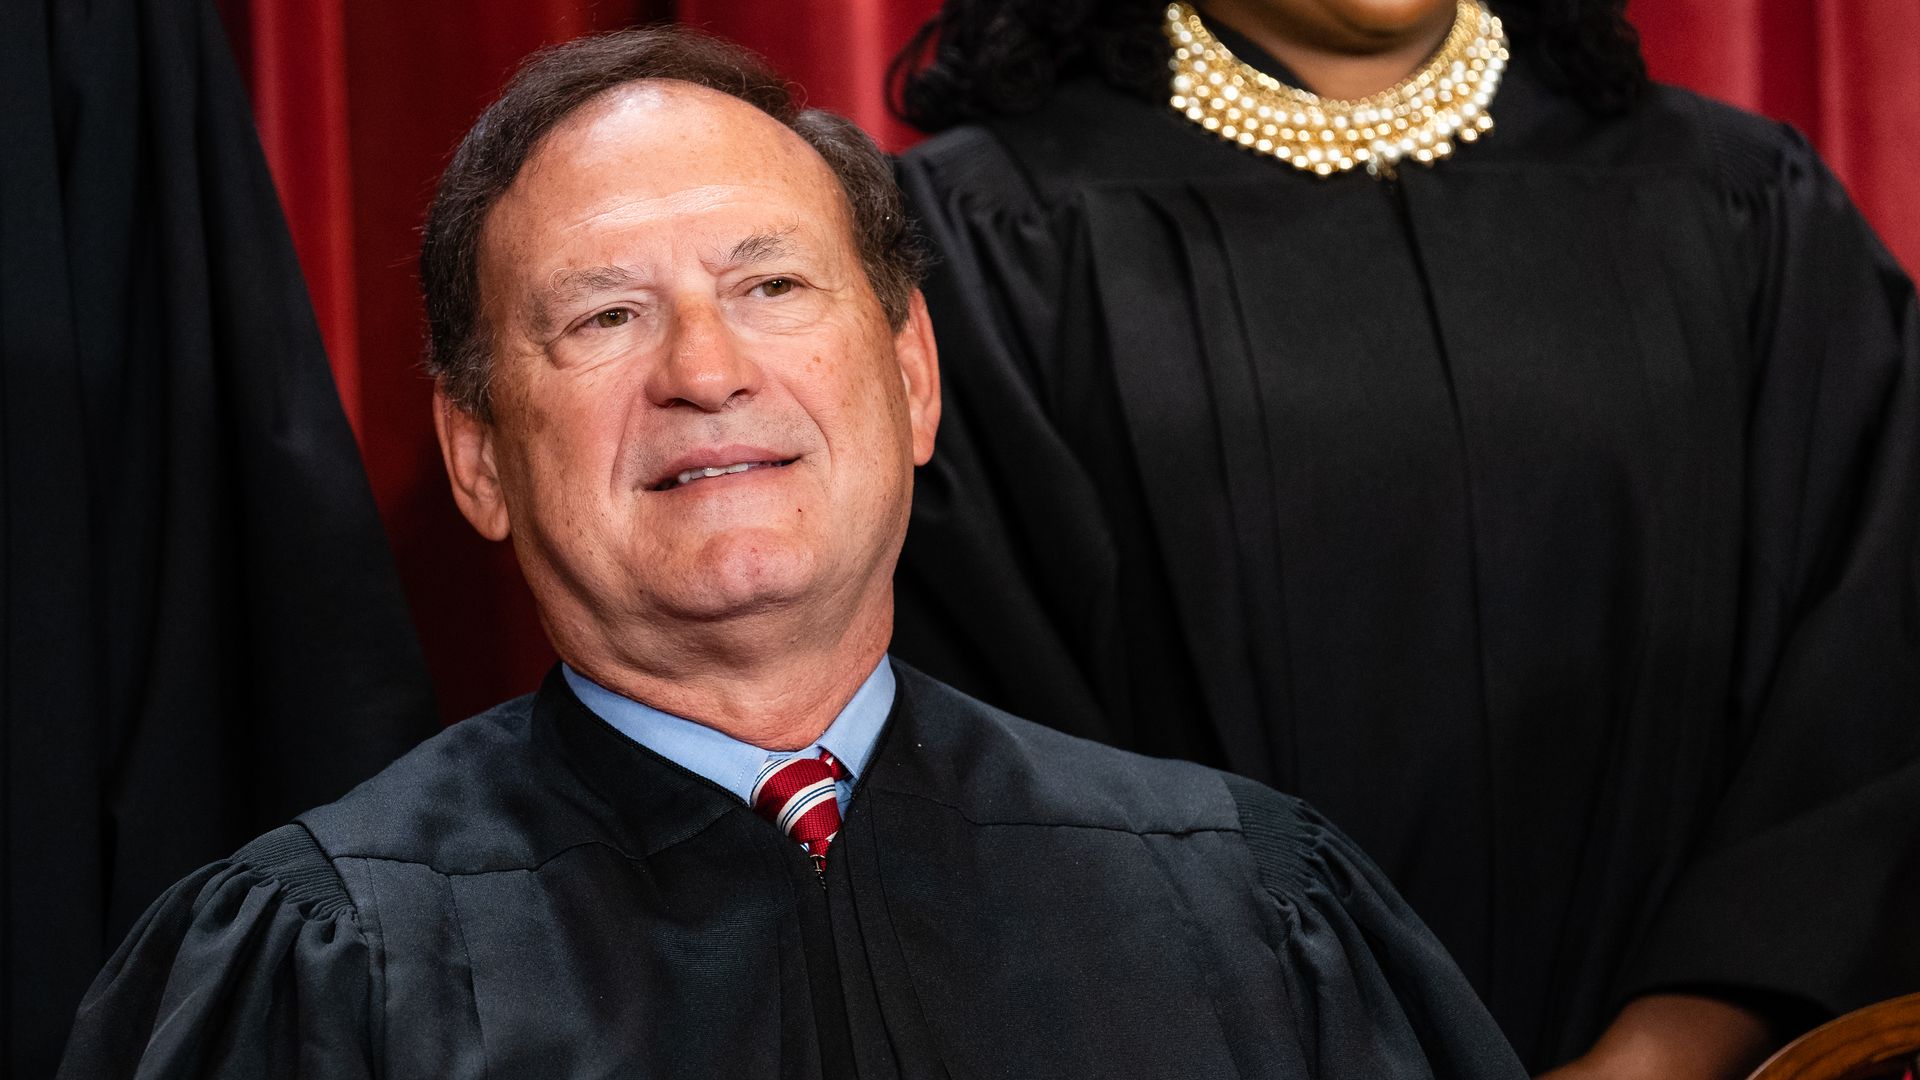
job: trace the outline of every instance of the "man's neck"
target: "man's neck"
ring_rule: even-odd
[[[836,628],[767,626],[710,627],[701,635],[634,633],[631,650],[589,634],[571,634],[549,625],[557,650],[574,670],[609,690],[668,713],[708,726],[740,741],[772,750],[795,750],[811,744],[826,730],[883,657],[892,631],[892,597],[889,589],[880,603],[868,603],[852,622]]]

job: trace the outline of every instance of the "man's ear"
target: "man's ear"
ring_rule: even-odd
[[[895,353],[900,369],[907,400],[915,465],[924,465],[932,455],[941,412],[941,395],[936,343],[923,294],[917,288],[911,295],[909,317],[895,336]]]
[[[441,386],[436,386],[432,405],[435,428],[456,504],[472,526],[487,539],[499,541],[511,535],[509,514],[495,459],[495,427],[454,403]]]

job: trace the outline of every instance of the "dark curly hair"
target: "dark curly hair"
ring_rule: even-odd
[[[1058,83],[1081,74],[1095,74],[1122,89],[1154,101],[1166,95],[1170,49],[1161,29],[1165,0],[946,0],[941,10],[924,25],[891,64],[889,87],[894,112],[927,133],[992,116],[1024,113],[1038,108]],[[1648,80],[1637,33],[1625,18],[1625,0],[1490,0],[1516,45],[1544,58],[1547,79],[1597,114],[1611,114],[1627,109]]]

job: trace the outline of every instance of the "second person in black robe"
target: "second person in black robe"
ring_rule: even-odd
[[[440,728],[423,659],[357,449],[338,397],[239,76],[213,5],[205,0],[58,0],[7,5],[0,16],[0,362],[0,940],[0,1076],[50,1076],[75,1008],[94,973],[155,895],[173,880],[305,807],[337,797]]]
[[[1534,54],[1518,45],[1486,137],[1436,167],[1318,178],[1221,142],[1172,110],[1086,75],[1063,83],[1037,111],[956,127],[904,156],[903,186],[943,259],[927,288],[946,376],[940,449],[921,473],[898,583],[900,656],[1019,714],[1124,747],[1224,766],[1310,799],[1374,855],[1459,961],[1532,1068],[1581,1054],[1630,997],[1664,989],[1693,989],[1752,1006],[1785,1028],[1920,986],[1920,921],[1911,902],[1920,842],[1920,333],[1912,288],[1812,151],[1790,130],[1668,87],[1651,87],[1622,115],[1599,116],[1550,83]],[[1242,38],[1231,39],[1255,68],[1283,70]]]

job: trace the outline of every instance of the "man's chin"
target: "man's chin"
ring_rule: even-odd
[[[728,536],[708,543],[658,592],[660,607],[684,619],[718,620],[776,610],[799,602],[813,591],[816,584],[815,561],[811,553],[767,537]]]

